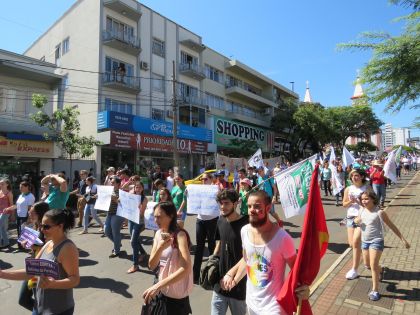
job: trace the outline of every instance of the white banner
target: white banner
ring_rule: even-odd
[[[294,165],[279,173],[275,177],[279,192],[281,204],[286,218],[289,218],[304,213],[306,209],[312,173],[314,169],[314,164],[316,160],[316,155],[314,155],[309,158]]]
[[[330,162],[332,161],[335,161],[336,159],[335,151],[333,146],[329,147],[331,148],[330,155],[330,160],[329,158]]]
[[[343,153],[342,158],[343,167],[344,169],[348,166],[353,164],[355,161],[355,159],[352,154],[348,151],[346,147],[344,145],[343,149]]]
[[[393,150],[388,156],[386,162],[384,166],[384,173],[385,177],[389,178],[393,183],[396,183],[397,181],[396,170],[397,165],[396,164],[396,159],[395,157],[398,152],[397,150]]]
[[[263,163],[262,153],[261,149],[258,149],[254,154],[248,161],[248,165],[254,167],[258,168],[257,169],[262,166],[263,168],[264,166],[264,161]]]
[[[217,203],[216,198],[219,189],[217,185],[211,185],[189,184],[186,191],[187,199],[187,213],[196,214],[206,215],[211,216],[219,216],[220,212],[219,204]]]
[[[112,186],[97,185],[97,191],[98,197],[95,203],[95,209],[106,211],[108,211],[110,206],[111,201],[111,197],[114,187]]]
[[[146,209],[144,214],[145,228],[151,230],[158,230],[159,228],[156,223],[154,217],[154,208],[157,203],[158,202],[148,202],[147,205]]]
[[[139,224],[140,220],[140,211],[139,207],[141,200],[141,195],[132,194],[122,190],[119,190],[119,201],[117,211],[117,215],[125,218],[135,223]]]
[[[338,174],[336,166],[331,163],[329,166],[332,172],[331,180],[331,184],[333,189],[333,194],[334,196],[340,193],[341,191],[344,187],[344,183],[342,183],[340,178]]]

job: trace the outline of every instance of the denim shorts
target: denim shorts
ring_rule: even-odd
[[[383,251],[384,249],[384,241],[382,240],[380,241],[376,241],[367,243],[362,241],[362,250],[367,250],[372,249],[380,251]]]
[[[347,217],[346,220],[347,218],[346,226],[349,228],[356,228],[360,226],[354,222],[354,219],[357,217]]]

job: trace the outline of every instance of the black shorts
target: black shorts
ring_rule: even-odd
[[[409,165],[404,165],[404,169],[407,170],[409,170]]]

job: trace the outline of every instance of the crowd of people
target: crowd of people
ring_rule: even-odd
[[[202,185],[216,185],[219,191],[216,198],[220,208],[220,216],[197,215],[195,225],[196,248],[193,261],[190,255],[191,242],[189,234],[184,228],[187,217],[187,201],[188,191],[182,175],[170,169],[165,177],[158,165],[152,174],[151,197],[147,198],[141,177],[124,168],[117,170],[113,167],[108,167],[102,184],[113,187],[111,200],[104,223],[95,208],[98,191],[96,180],[87,170],[80,170],[78,179],[70,186],[63,173],[45,175],[40,182],[42,192],[39,202],[31,192],[31,184],[25,180],[20,183],[20,194],[15,203],[9,180],[5,179],[0,180],[0,248],[9,248],[8,221],[16,221],[18,237],[25,226],[35,229],[44,245],[32,245],[29,249],[23,241],[15,251],[29,251],[33,257],[56,261],[59,265],[59,280],[44,276],[34,277],[21,270],[0,270],[0,278],[23,281],[18,303],[35,314],[73,314],[75,305],[72,289],[79,285],[78,248],[68,237],[68,231],[75,227],[81,228],[80,235],[88,234],[92,219],[96,221],[100,232],[113,243],[109,258],[119,257],[121,253],[121,229],[128,225],[132,250],[132,265],[126,272],[132,274],[140,269],[139,264],[148,260],[148,266],[155,274],[154,284],[143,293],[144,302],[143,309],[144,314],[163,314],[170,309],[170,314],[188,314],[192,313],[189,297],[194,284],[211,283],[210,287],[213,291],[211,310],[212,315],[226,314],[228,307],[232,314],[281,314],[281,308],[275,299],[284,281],[286,266],[292,268],[296,257],[296,251],[291,236],[282,228],[283,223],[273,205],[279,202],[279,193],[274,176],[291,165],[278,164],[271,170],[266,166],[242,168],[235,171],[232,183],[226,169],[203,173],[201,179]],[[378,285],[380,274],[379,259],[384,248],[382,227],[385,222],[401,239],[408,249],[409,244],[383,210],[388,182],[383,171],[384,161],[377,159],[367,163],[361,159],[346,167],[338,160],[320,162],[320,184],[325,196],[334,196],[337,205],[347,209],[346,217],[342,222],[347,228],[348,241],[353,250],[353,265],[345,277],[350,280],[358,277],[358,268],[362,256],[365,265],[372,270],[372,291],[368,294],[371,300],[379,300]],[[125,219],[117,214],[120,190],[140,196],[138,207],[140,219],[138,223]],[[158,229],[154,236],[152,248],[148,255],[141,242],[140,235],[145,228],[145,211],[149,201],[156,202],[153,213]],[[209,263],[216,263],[216,277],[202,276]],[[298,298],[308,299],[309,287],[305,285],[296,288]],[[417,169],[417,164],[410,160],[406,169],[406,157],[402,157],[400,166],[405,170]],[[66,206],[70,195],[77,199],[77,208],[74,212]],[[206,240],[210,257],[207,263],[202,265]],[[341,189],[337,191],[337,180]],[[268,218],[272,215],[274,222]]]

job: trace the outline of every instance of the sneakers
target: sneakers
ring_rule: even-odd
[[[115,253],[113,250],[112,252],[109,256],[109,258],[112,258],[119,257],[119,253]]]
[[[354,269],[352,269],[346,273],[346,279],[351,280],[355,279],[359,276],[356,270]]]
[[[381,297],[379,293],[380,292],[374,291],[372,291],[368,294],[369,300],[374,301],[378,301]]]

